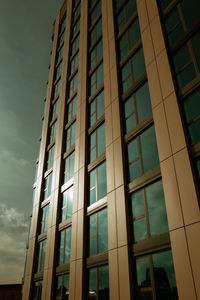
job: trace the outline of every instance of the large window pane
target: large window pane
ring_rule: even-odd
[[[128,0],[121,10],[117,18],[118,29],[119,33],[121,30],[125,25],[128,21],[133,15],[136,10],[136,1],[134,0]]]
[[[145,72],[145,64],[144,60],[143,51],[141,47],[125,65],[121,70],[122,80],[123,93],[124,93],[135,84],[135,83]]]
[[[96,268],[89,269],[88,274],[89,272],[89,288],[87,298],[88,299],[94,299],[105,300],[109,300],[109,273],[108,266],[106,265],[104,266],[103,266]]]
[[[60,238],[59,255],[59,265],[62,264],[68,263],[70,262],[71,248],[71,227],[68,227],[68,228],[60,232]]]
[[[191,144],[193,145],[199,142],[200,142],[200,92],[199,90],[189,96],[184,102],[183,105],[184,111],[186,118],[188,128]]]
[[[68,108],[67,113],[67,123],[71,121],[71,120],[76,114],[77,97],[78,96],[75,96],[70,102],[67,107]]]
[[[41,225],[41,228],[40,233],[48,232],[47,231],[48,226],[48,222],[49,214],[50,204],[49,204],[44,207],[42,209]]]
[[[106,196],[107,191],[106,176],[106,163],[104,162],[92,171],[90,173],[90,188],[89,201],[89,205],[93,204],[94,203],[102,198]]]
[[[147,129],[139,136],[128,144],[127,148],[128,152],[129,175],[129,181],[132,181],[146,172],[157,166],[159,163],[158,153],[157,148],[154,126],[151,126],[151,127]],[[139,150],[141,147],[141,151]]]
[[[93,95],[96,91],[103,83],[103,64],[102,62],[92,74],[90,77],[90,95]]]
[[[90,162],[94,161],[95,159],[103,153],[105,152],[105,124],[104,122],[101,126],[90,135]]]
[[[140,30],[139,26],[138,17],[131,25],[128,29],[123,35],[119,42],[120,54],[120,59],[122,60],[128,53],[136,44],[140,39]]]
[[[76,126],[76,122],[75,122],[67,129],[66,136],[66,151],[67,151],[75,144],[75,140]]]
[[[193,64],[191,60],[190,54],[188,50],[187,45],[186,45],[180,49],[174,57],[174,62],[175,68],[177,75],[177,77],[179,88],[182,88],[192,80],[196,75],[195,70]]]
[[[70,188],[63,193],[62,201],[62,205],[61,220],[62,221],[66,220],[66,219],[71,217],[72,215],[73,198],[73,187]]]
[[[65,183],[73,177],[74,173],[74,160],[75,152],[72,152],[65,160],[64,178],[64,183]]]
[[[107,209],[104,209],[99,212],[90,216],[89,219],[89,256],[106,251],[107,251],[108,247],[108,243],[107,220]]]
[[[104,112],[104,91],[102,91],[90,104],[90,126],[91,126],[96,123],[98,119],[99,119],[103,116]]]
[[[151,105],[149,91],[148,84],[147,82],[139,88],[136,92],[135,94],[134,94],[125,101],[124,105],[125,121],[126,129],[126,133],[130,132],[135,126],[144,120],[144,119],[152,114],[152,110]]]
[[[52,180],[52,173],[53,175],[52,171],[45,179],[44,186],[44,195],[43,200],[48,199],[46,198],[50,197],[51,192]]]
[[[154,292],[155,292],[157,300],[178,300],[177,290],[175,278],[173,262],[172,255],[170,250],[154,254],[144,257],[136,259],[137,286],[138,299],[153,299],[152,294],[153,289],[155,288]],[[154,282],[154,286],[153,288],[152,282]],[[147,291],[147,287],[148,288],[148,294]]]

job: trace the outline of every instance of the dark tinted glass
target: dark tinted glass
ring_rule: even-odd
[[[140,39],[140,30],[139,26],[138,17],[131,25],[128,29],[123,35],[119,42],[120,52],[120,59],[122,60],[135,45]]]
[[[170,13],[167,18],[165,22],[167,32],[168,36],[168,38],[170,45],[172,45],[177,42],[178,39],[183,35],[184,31],[182,23],[180,19],[180,15],[179,14],[178,9],[176,6]]]
[[[90,104],[90,126],[91,126],[96,123],[99,118],[103,116],[104,112],[104,91],[102,91]]]
[[[77,96],[75,96],[70,102],[68,105],[67,121],[67,123],[71,121],[71,120],[76,114],[76,108],[77,100]]]
[[[180,49],[174,57],[174,62],[175,68],[177,75],[177,77],[179,88],[182,88],[187,84],[194,78],[195,78],[196,74],[194,67],[192,63],[190,55],[186,44],[185,46]]]
[[[200,140],[200,91],[198,90],[186,99],[183,104],[185,114],[191,142],[192,145],[198,143]]]
[[[152,113],[150,98],[149,92],[148,83],[145,83],[144,85],[139,88],[135,94],[134,94],[129,98],[128,98],[124,104],[125,117],[126,127],[126,133],[130,132],[137,124],[141,122],[147,117],[151,115]]]
[[[103,153],[105,152],[105,123],[103,123],[97,130],[90,135],[90,162],[94,161],[95,159]]]
[[[156,294],[156,299],[161,300],[167,300],[178,299],[176,283],[172,256],[171,251],[164,251],[166,252],[162,252],[152,255],[153,261],[153,269],[155,286]]]
[[[130,87],[134,85],[134,84],[145,72],[145,64],[144,60],[143,51],[141,47],[125,65],[121,70],[122,80],[123,93],[125,93]]]
[[[136,10],[136,1],[134,0],[128,0],[125,5],[124,5],[120,11],[120,12],[117,18],[118,29],[119,33],[121,30],[125,25],[128,21],[133,15]]]

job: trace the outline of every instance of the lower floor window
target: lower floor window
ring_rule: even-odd
[[[42,281],[36,281],[35,283],[34,281],[33,292],[33,300],[39,300],[41,299],[42,291]]]
[[[161,300],[178,300],[177,289],[174,270],[172,254],[170,250],[166,251],[160,252],[146,256],[141,257],[136,259],[136,264],[137,286],[137,295],[136,299]]]
[[[63,274],[65,275],[58,276],[56,282],[56,300],[68,300],[69,296],[69,274]]]
[[[94,299],[101,300],[105,300],[109,299],[109,278],[108,265],[104,265],[106,266],[102,266],[98,267],[89,269],[88,274],[88,281],[89,279],[88,286],[88,290],[87,299]]]

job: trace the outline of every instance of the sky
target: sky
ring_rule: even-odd
[[[32,190],[35,173],[35,164],[39,149],[39,139],[42,129],[42,117],[44,109],[44,99],[46,92],[46,84],[48,77],[48,67],[50,59],[52,25],[56,15],[64,0],[0,0],[0,284],[20,283],[23,276],[26,250],[25,250],[28,237],[29,218],[32,207]]]

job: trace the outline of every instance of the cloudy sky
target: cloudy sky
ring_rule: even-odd
[[[34,177],[35,162],[39,146],[39,137],[41,133],[42,117],[44,106],[44,99],[46,91],[46,83],[48,76],[48,69],[51,47],[51,37],[52,23],[64,0],[0,0],[0,284],[9,283],[20,283],[23,275],[23,271],[25,258],[25,248],[28,232],[29,217],[32,206],[32,188]]]

